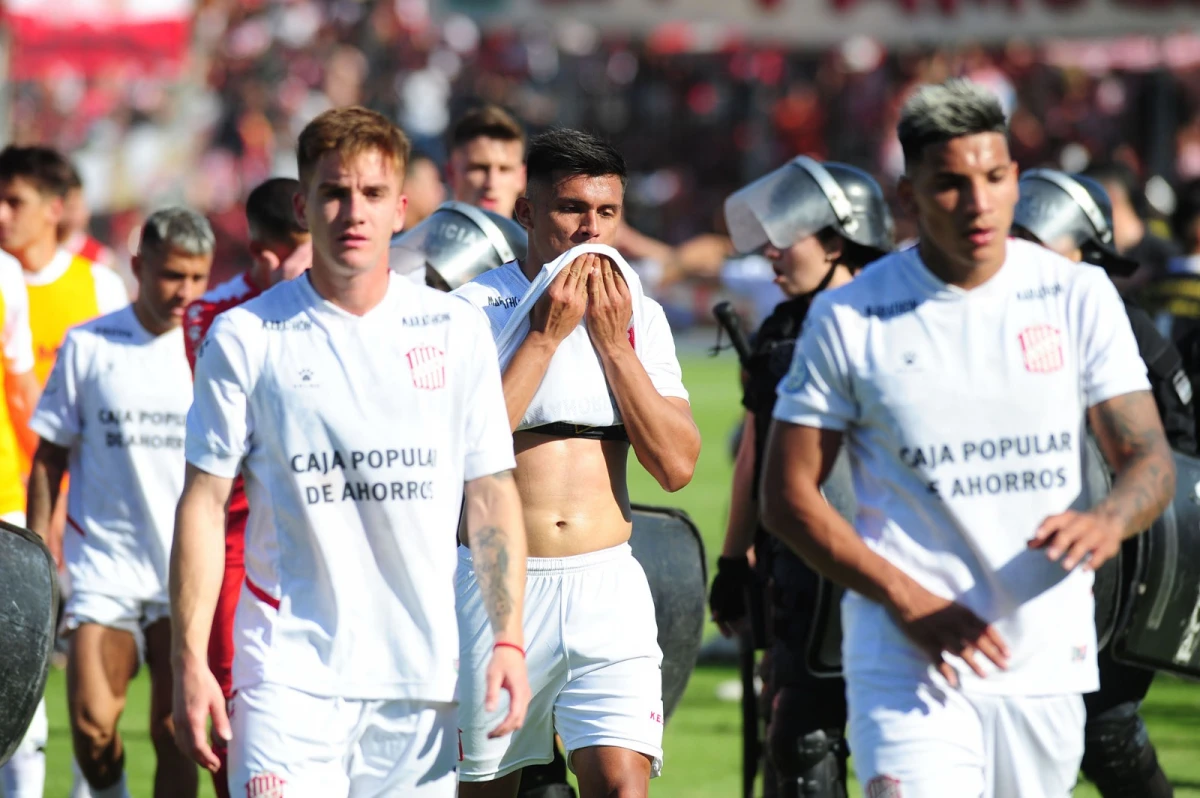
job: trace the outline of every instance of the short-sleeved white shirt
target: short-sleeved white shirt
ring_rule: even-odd
[[[186,459],[201,470],[232,478],[242,466],[250,508],[245,547],[246,587],[235,620],[234,688],[270,681],[322,696],[448,701],[454,698],[458,647],[453,579],[456,568],[456,532],[465,481],[514,468],[515,463],[494,345],[479,315],[456,299],[393,275],[384,301],[363,316],[354,316],[319,297],[307,276],[283,283],[218,317],[197,353],[194,403],[188,419]]]
[[[643,339],[640,343],[639,357],[659,395],[689,400],[689,395],[682,381],[682,371],[677,358],[673,337],[664,310],[659,303],[647,296],[643,300]],[[494,339],[498,338],[531,283],[521,270],[519,262],[512,261],[484,273],[455,290],[452,294],[465,300],[483,312],[487,319]],[[522,329],[527,333],[531,322],[527,319],[522,322]]]
[[[169,556],[173,537],[175,509],[183,488],[185,423],[193,392],[180,327],[155,337],[138,322],[131,305],[68,331],[29,427],[43,439],[69,450],[68,526],[64,538],[64,554],[74,590],[148,601],[166,601]]]
[[[1010,239],[1006,263],[990,281],[968,292],[940,281],[923,264],[915,247],[870,265],[853,283],[818,296],[811,309],[789,373],[780,383],[774,418],[795,424],[844,431],[859,509],[854,526],[869,546],[937,595],[957,600],[994,625],[1012,649],[1009,669],[979,680],[958,663],[965,689],[1012,694],[1086,693],[1098,687],[1091,573],[1078,568],[1069,573],[1026,544],[1044,518],[1072,507],[1083,509],[1081,459],[1087,409],[1114,397],[1150,387],[1118,293],[1100,268],[1072,263],[1034,244]],[[846,674],[920,674],[929,666],[924,656],[903,637],[882,606],[849,593],[843,606]]]

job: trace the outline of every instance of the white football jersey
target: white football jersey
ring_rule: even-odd
[[[64,537],[64,554],[74,590],[149,601],[166,601],[169,557],[173,536],[175,510],[183,486],[185,421],[192,398],[192,386],[180,328],[154,337],[138,322],[131,305],[69,330],[29,426],[46,441],[69,449],[68,527]]]
[[[283,283],[218,317],[196,356],[195,401],[188,419],[186,459],[201,470],[231,479],[242,466],[250,508],[245,545],[246,583],[235,621],[234,688],[270,681],[317,695],[364,699],[454,700],[458,643],[455,607],[456,534],[464,482],[516,467],[495,350],[483,319],[461,301],[393,275],[384,301],[363,316],[354,316],[319,297],[307,276]]]
[[[1029,242],[1009,240],[1006,263],[988,283],[968,291],[943,283],[926,268],[914,247],[872,264],[852,283],[819,296],[812,306],[789,373],[780,383],[774,417],[790,423],[844,431],[858,504],[855,528],[869,546],[935,594],[961,602],[996,627],[1011,649],[1009,669],[979,680],[957,661],[965,689],[1012,694],[1086,693],[1098,687],[1091,573],[1080,568],[1069,572],[1026,544],[1044,518],[1070,508],[1083,509],[1081,459],[1087,409],[1114,397],[1150,387],[1118,293],[1101,268],[1071,262]],[[883,607],[850,593],[843,604],[846,675],[920,674],[929,666],[924,656],[904,638]]]

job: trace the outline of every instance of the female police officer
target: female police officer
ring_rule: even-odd
[[[1082,770],[1106,798],[1168,798],[1174,792],[1159,764],[1138,709],[1153,680],[1153,672],[1118,664],[1107,649],[1099,652],[1100,690],[1085,696],[1087,715]],[[1118,254],[1112,244],[1112,215],[1110,201],[1103,187],[1092,179],[1048,169],[1036,169],[1025,172],[1020,179],[1020,198],[1014,213],[1013,234],[1040,244],[1076,262],[1088,261],[1105,269],[1111,275],[1121,276],[1131,273],[1138,264]],[[1184,371],[1181,355],[1157,330],[1145,311],[1127,304],[1126,309],[1171,448],[1196,455],[1195,426],[1191,386]]]
[[[880,186],[870,175],[854,167],[801,156],[727,197],[724,210],[730,235],[738,253],[760,252],[772,262],[777,282],[787,297],[757,331],[744,378],[745,423],[736,459],[729,525],[710,599],[713,616],[727,635],[733,623],[745,615],[745,588],[754,583],[749,554],[755,556],[755,569],[768,580],[771,612],[768,690],[772,702],[768,730],[768,760],[778,785],[767,784],[767,795],[839,798],[846,795],[846,748],[842,739],[847,716],[842,681],[816,680],[805,665],[805,652],[816,607],[818,577],[789,548],[769,537],[759,524],[756,501],[762,457],[778,383],[790,367],[795,342],[812,299],[819,292],[849,282],[857,270],[892,250],[893,223]]]

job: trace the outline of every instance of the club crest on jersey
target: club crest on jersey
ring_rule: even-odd
[[[865,787],[865,794],[866,798],[902,798],[901,785],[899,780],[889,776],[881,775],[870,780]]]
[[[419,389],[426,390],[437,390],[445,387],[445,360],[443,351],[431,346],[422,346],[411,349],[405,356],[409,364],[414,386]]]
[[[1055,327],[1043,324],[1025,328],[1018,336],[1026,370],[1033,373],[1051,373],[1060,370],[1064,365],[1061,331]]]
[[[275,774],[267,773],[251,777],[246,786],[246,798],[284,798],[286,781]]]

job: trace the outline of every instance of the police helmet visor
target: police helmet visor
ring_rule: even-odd
[[[453,287],[458,287],[481,274],[518,256],[494,222],[480,209],[459,202],[449,202],[443,204],[412,230],[394,236],[391,245],[390,261],[393,268],[402,273],[409,273],[418,261],[434,269]]]
[[[1045,246],[1059,252],[1079,249],[1087,260],[1118,276],[1127,275],[1137,268],[1136,262],[1119,255],[1113,246],[1111,225],[1096,202],[1082,185],[1069,176],[1049,170],[1035,169],[1025,173],[1021,178],[1019,199],[1014,212],[1014,226],[1024,231]]]
[[[838,184],[820,164],[803,155],[739,190],[725,200],[725,213],[727,226],[736,251],[744,254],[758,251],[769,244],[777,249],[786,250],[801,240],[830,226],[851,227],[845,231],[850,233],[855,224],[849,202]]]

